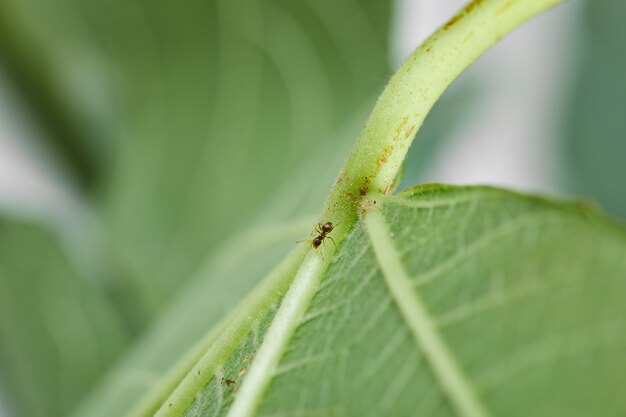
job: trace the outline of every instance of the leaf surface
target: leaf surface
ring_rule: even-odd
[[[483,187],[454,187],[434,185],[417,187],[396,196],[379,198],[342,244],[287,348],[280,353],[280,364],[267,376],[269,383],[253,414],[261,416],[408,415],[442,416],[558,416],[623,415],[626,404],[619,392],[626,376],[623,298],[626,294],[626,231],[589,207]],[[226,415],[233,401],[249,401],[236,395],[254,361],[254,353],[263,343],[259,326],[234,348],[230,357],[213,370],[208,385],[193,388],[192,403],[184,416]]]
[[[7,404],[15,415],[26,415],[36,417],[67,415],[79,400],[128,343],[131,330],[112,301],[104,295],[111,289],[98,287],[93,276],[88,276],[74,264],[55,235],[40,225],[30,222],[0,219],[0,382],[9,394]]]

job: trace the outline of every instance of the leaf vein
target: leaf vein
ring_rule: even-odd
[[[461,417],[486,417],[490,415],[474,391],[473,386],[462,370],[439,333],[433,319],[429,314],[412,284],[400,260],[400,256],[391,239],[389,229],[381,212],[377,209],[370,209],[365,218],[365,224],[373,248],[389,290],[401,313],[410,331],[417,346],[424,355],[440,385],[454,408]]]

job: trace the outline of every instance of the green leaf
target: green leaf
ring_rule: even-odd
[[[67,415],[95,382],[97,378],[113,361],[128,341],[130,330],[109,298],[105,296],[106,290],[94,285],[95,277],[87,277],[69,260],[58,240],[42,227],[30,223],[0,219],[0,383],[9,395],[8,405],[15,415],[42,417]]]
[[[259,208],[263,214],[262,221],[274,222],[317,210],[336,172],[333,162],[344,157],[333,152],[349,144],[358,131],[358,125],[337,135],[360,109],[369,104],[387,76],[387,33],[389,2],[349,1],[338,4],[334,1],[217,1],[170,5],[148,1],[142,14],[133,14],[123,23],[98,21],[100,33],[119,47],[130,105],[129,140],[117,162],[104,206],[107,223],[121,248],[134,260],[144,289],[144,301],[150,311],[156,311],[195,271],[211,249],[224,238],[259,222]],[[284,173],[305,172],[309,178],[313,174],[319,187],[304,187]],[[287,188],[292,198],[268,212],[264,206],[272,204],[278,191]],[[108,6],[103,5],[93,8],[94,15]],[[183,30],[171,22],[184,22]],[[138,43],[128,42],[129,32]],[[125,0],[119,6],[127,9]]]
[[[110,150],[111,141],[105,139],[113,127],[107,106],[107,90],[99,58],[93,43],[89,45],[86,36],[77,37],[77,25],[81,26],[76,16],[59,7],[59,2],[39,2],[36,13],[31,8],[33,4],[11,0],[0,0],[0,56],[2,60],[2,76],[11,80],[10,90],[16,90],[20,104],[26,104],[32,120],[45,133],[35,139],[49,141],[54,146],[45,146],[47,152],[61,159],[66,170],[71,174],[75,183],[82,186],[81,192],[94,184],[106,162],[105,154]],[[48,16],[41,21],[40,15]]]
[[[406,415],[517,416],[620,416],[626,412],[626,401],[619,391],[626,381],[625,338],[626,313],[623,301],[626,291],[626,230],[585,205],[558,202],[485,187],[457,187],[434,185],[417,187],[393,197],[377,197],[340,247],[311,302],[284,350],[279,352],[280,363],[265,376],[269,384],[253,409],[256,416]],[[231,347],[231,355],[211,369],[193,369],[186,378],[204,379],[208,383],[190,386],[184,397],[192,399],[185,413],[172,412],[181,396],[169,397],[159,415],[226,415],[234,403],[251,401],[243,392],[259,353],[272,342],[258,333],[270,323],[272,312],[256,316],[257,327]]]

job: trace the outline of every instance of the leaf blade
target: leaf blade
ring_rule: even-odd
[[[613,409],[602,406],[602,389],[584,395],[589,404],[572,406],[570,395],[588,386],[588,380],[579,373],[571,381],[549,371],[537,378],[535,388],[509,392],[518,381],[507,381],[488,388],[481,384],[485,377],[478,370],[499,352],[500,366],[507,370],[509,356],[529,342],[549,346],[547,358],[551,352],[568,353],[541,339],[553,331],[557,336],[580,341],[586,331],[591,336],[607,328],[616,329],[623,325],[618,296],[611,296],[611,309],[604,304],[607,294],[624,294],[623,272],[625,267],[618,254],[626,248],[623,229],[603,220],[601,216],[577,205],[556,203],[542,198],[524,197],[500,190],[431,186],[387,199],[382,208],[390,225],[395,244],[414,245],[412,250],[402,252],[403,264],[422,293],[427,308],[436,318],[444,339],[452,346],[457,359],[480,397],[493,415],[587,415],[595,406],[611,415],[619,415],[626,405],[613,402]],[[333,415],[343,413],[349,415],[408,415],[421,412],[425,415],[458,415],[449,405],[422,352],[415,350],[410,332],[397,324],[405,321],[389,299],[384,278],[372,260],[372,249],[363,249],[366,232],[359,225],[347,239],[345,245],[322,285],[274,377],[258,415]],[[457,232],[480,239],[480,230],[488,231],[510,222],[514,216],[521,216],[524,227],[504,227],[497,238],[453,268],[443,268],[435,280],[420,281],[417,277],[430,271],[465,244]],[[622,336],[605,334],[594,346],[604,346],[607,361],[621,370]],[[594,359],[588,356],[560,364],[562,371],[593,367]],[[610,373],[605,365],[602,372],[590,372],[597,384],[622,378],[618,370]],[[606,284],[593,295],[581,291],[595,275]],[[537,399],[538,393],[554,385],[564,389],[557,397]],[[567,278],[560,275],[572,271],[572,261],[580,268],[569,291]],[[553,320],[541,319],[541,309],[532,309],[538,303],[552,309]],[[505,287],[497,288],[498,271],[509,277]],[[461,315],[462,300],[475,302],[474,308]],[[400,211],[415,221],[411,223],[396,221]],[[417,207],[405,207],[407,198],[419,198]],[[609,324],[602,324],[601,315],[613,311]],[[363,264],[347,275],[346,270],[348,264]],[[476,196],[480,197],[479,208],[469,209]],[[589,318],[594,316],[599,322],[595,331]],[[298,385],[296,381],[317,381],[317,384]],[[446,238],[435,239],[442,230],[448,230]],[[475,213],[471,225],[466,219],[473,209]],[[510,314],[498,319],[498,308]],[[547,296],[554,294],[557,299],[553,306]],[[496,278],[491,287],[486,283],[492,276]],[[542,278],[551,285],[538,286]],[[546,233],[537,242],[536,232]],[[511,245],[523,246],[513,252]],[[509,297],[501,297],[505,288]],[[360,247],[349,251],[351,244]],[[494,255],[502,258],[495,263]]]

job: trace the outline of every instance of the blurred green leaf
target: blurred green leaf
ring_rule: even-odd
[[[64,169],[73,174],[73,182],[81,186],[81,191],[88,193],[105,167],[112,147],[111,137],[117,128],[112,112],[109,94],[110,89],[107,68],[94,43],[84,31],[88,29],[63,1],[43,2],[32,3],[10,0],[0,0],[0,70],[10,81],[19,98],[18,102],[24,102],[33,119],[46,134],[42,136],[54,146],[45,146],[46,151],[54,153],[65,164]]]
[[[383,215],[375,221],[360,222],[341,246],[308,310],[285,352],[255,415],[426,415],[587,416],[591,415],[622,416],[626,410],[621,389],[626,380],[624,312],[626,230],[586,205],[558,202],[491,188],[430,185],[376,200]],[[248,337],[230,344],[230,357],[200,376],[193,370],[186,378],[210,381],[185,394],[193,400],[184,416],[226,415],[233,401],[247,401],[236,393],[245,379],[272,315],[260,312]],[[172,397],[163,404],[162,416],[178,415],[167,411],[176,399]],[[479,414],[471,414],[467,403],[477,405]],[[111,409],[99,410],[104,416]]]
[[[623,22],[626,17],[626,2],[610,0],[587,1],[582,14],[584,34],[578,42],[580,54],[578,61],[577,75],[574,81],[574,90],[567,103],[564,138],[565,156],[564,160],[571,191],[591,196],[599,201],[607,211],[626,219],[626,195],[623,191],[623,180],[626,176],[624,165],[626,158],[626,142],[624,138],[626,131],[626,118],[623,113],[626,108],[626,84],[623,80],[626,69],[626,27]]]
[[[387,78],[389,6],[387,2],[350,1],[337,3],[329,0],[292,3],[285,0],[194,1],[185,3],[95,0],[87,3],[74,1],[5,0],[3,6],[33,44],[48,46],[56,72],[71,75],[62,79],[67,87],[66,100],[83,111],[75,116],[97,121],[106,134],[101,140],[114,149],[102,177],[102,189],[96,200],[115,248],[135,273],[141,289],[134,295],[149,315],[158,310],[196,269],[215,243],[255,223],[263,209],[288,182],[291,192],[319,204],[336,171],[326,169],[328,161],[342,160],[332,150],[341,149],[356,136],[359,126],[348,122],[369,104]],[[303,190],[283,174],[300,170],[309,165],[322,185],[314,190]],[[319,207],[305,207],[300,203],[277,208],[266,222],[313,211]],[[79,105],[91,97],[98,104],[91,107]],[[98,71],[80,72],[94,62]],[[78,71],[83,77],[70,77]]]
[[[47,417],[67,415],[77,402],[88,390],[99,376],[112,362],[128,341],[129,332],[123,320],[99,287],[78,273],[55,238],[40,227],[32,224],[0,219],[0,378],[9,395],[8,404],[18,415]]]
[[[252,225],[287,182],[293,200],[302,201],[298,196],[316,197],[313,208],[291,203],[274,209],[263,221],[277,221],[317,210],[336,170],[326,170],[327,163],[338,158],[333,152],[352,142],[359,128],[346,131],[346,136],[337,137],[337,133],[375,94],[387,75],[387,24],[390,6],[384,2],[351,1],[339,3],[327,0],[294,3],[289,1],[217,1],[167,5],[152,2],[142,5],[141,12],[128,13],[125,21],[101,22],[100,9],[93,7],[92,15],[98,30],[119,48],[117,57],[124,72],[129,114],[128,129],[105,196],[104,208],[107,224],[124,252],[135,262],[144,282],[144,303],[154,311],[193,273],[211,248],[228,235]],[[288,177],[310,165],[307,175],[317,177],[323,186],[313,191]],[[128,8],[126,1],[118,7]]]

